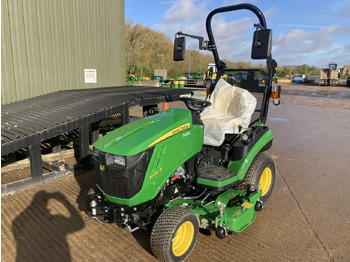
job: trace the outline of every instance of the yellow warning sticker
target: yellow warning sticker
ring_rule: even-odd
[[[237,216],[241,215],[241,210],[237,211],[234,215],[233,213],[232,217],[239,217]]]
[[[255,206],[251,203],[249,202],[245,202],[240,206],[247,208],[248,209],[252,207],[253,206]]]

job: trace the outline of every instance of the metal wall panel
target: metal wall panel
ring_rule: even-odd
[[[42,67],[41,76],[42,74],[43,89],[43,93],[49,93],[54,91],[54,77],[52,49],[52,42],[50,28],[51,28],[50,19],[50,14],[48,11],[49,1],[45,0],[36,0],[36,6],[38,18],[38,26],[40,49],[40,60]]]
[[[28,77],[28,87],[30,91],[30,96],[37,96],[43,94],[43,86],[41,73],[42,69],[40,58],[40,47],[38,29],[37,12],[36,8],[31,7],[36,5],[36,0],[24,0],[23,3],[23,20],[25,33],[26,53],[27,57]]]
[[[60,90],[88,88],[121,85],[125,83],[125,29],[124,0],[1,0],[1,54],[1,103],[4,104]],[[97,69],[97,84],[84,84],[84,69]]]
[[[10,30],[8,14],[8,0],[2,0],[1,3],[1,62],[1,87],[8,86],[13,88],[9,88],[5,93],[2,89],[1,96],[1,100],[2,104],[7,101],[11,101],[11,97],[16,97],[16,91],[13,87],[15,86],[14,77],[14,69],[12,53],[12,47],[10,44]]]
[[[15,88],[16,92],[16,99],[21,100],[25,98],[30,97],[30,88],[28,85],[29,80],[27,58],[26,50],[25,34],[23,7],[22,1],[16,1],[8,0],[8,9],[10,32],[10,36],[11,42],[8,44],[11,46],[14,69],[15,86],[10,89]],[[2,92],[6,92],[6,87],[2,87]],[[2,78],[7,76],[2,74]]]

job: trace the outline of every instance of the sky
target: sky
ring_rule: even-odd
[[[306,65],[326,68],[329,62],[336,62],[339,68],[350,64],[350,0],[343,1],[309,0],[252,0],[248,3],[255,5],[264,13],[268,28],[273,30],[273,40],[272,55],[279,65]],[[176,32],[180,31],[191,34],[203,36],[208,39],[205,27],[206,17],[211,11],[219,7],[244,3],[249,1],[225,0],[125,0],[125,18],[133,20],[134,24],[140,23],[154,30],[164,33],[173,39]],[[258,23],[256,16],[250,11],[241,10],[234,12],[215,15],[212,20],[213,32],[219,53],[220,59],[227,59],[233,61],[246,61],[255,62],[250,60],[251,44],[254,30],[254,23]],[[187,39],[187,47],[194,49],[198,48],[198,41]]]

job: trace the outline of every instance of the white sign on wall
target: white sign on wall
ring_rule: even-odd
[[[97,80],[96,69],[84,69],[85,83],[97,83]]]

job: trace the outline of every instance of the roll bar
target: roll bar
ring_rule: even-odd
[[[215,62],[217,70],[216,78],[214,82],[211,86],[211,91],[214,89],[221,76],[225,73],[226,67],[225,63],[221,60],[220,60],[215,41],[212,30],[211,23],[213,16],[217,14],[222,13],[240,10],[248,10],[254,13],[259,20],[259,24],[253,24],[256,29],[253,38],[251,59],[266,59],[266,65],[268,70],[267,79],[264,90],[264,95],[260,112],[259,122],[265,123],[267,118],[270,97],[272,92],[272,79],[275,73],[276,73],[277,63],[272,57],[271,53],[272,37],[272,30],[268,29],[265,18],[261,10],[252,4],[243,3],[241,4],[223,7],[215,9],[208,14],[206,21],[206,29],[209,40],[205,42],[203,37],[187,34],[180,31],[175,34],[174,49],[174,61],[180,61],[184,60],[186,44],[185,43],[185,37],[191,37],[199,40],[199,48],[203,50],[208,50],[212,52]],[[231,71],[228,68],[227,71]]]
[[[222,68],[218,68],[223,66],[219,57],[216,46],[214,37],[212,31],[211,22],[214,15],[221,13],[235,11],[240,10],[244,10],[244,9],[252,11],[258,18],[260,23],[260,27],[265,30],[267,26],[265,18],[261,10],[255,6],[251,4],[247,4],[245,3],[241,4],[230,6],[223,7],[215,9],[208,14],[206,21],[206,28],[209,40],[208,46],[209,48],[208,49],[212,51],[215,61],[218,72]]]

